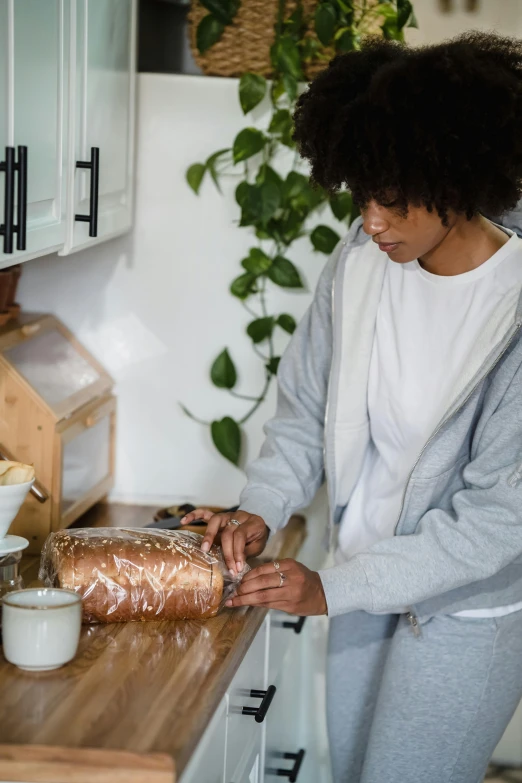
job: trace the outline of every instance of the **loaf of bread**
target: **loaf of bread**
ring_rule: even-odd
[[[47,584],[72,590],[82,595],[84,623],[210,618],[216,614],[223,599],[225,566],[220,548],[214,545],[207,554],[200,549],[202,535],[187,531],[173,531],[121,528],[91,528],[85,529],[64,530],[51,534],[44,545],[39,577]]]

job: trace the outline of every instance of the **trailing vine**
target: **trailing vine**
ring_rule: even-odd
[[[221,351],[211,366],[210,375],[213,384],[246,403],[245,415],[238,419],[228,416],[209,422],[201,420],[183,406],[185,413],[195,420],[210,427],[213,443],[220,453],[237,466],[241,455],[242,427],[264,401],[280,360],[274,348],[274,335],[279,329],[291,336],[297,325],[291,313],[269,313],[266,292],[273,285],[288,289],[303,289],[303,282],[298,269],[289,257],[292,244],[301,237],[308,236],[315,251],[329,255],[341,237],[328,226],[317,222],[318,215],[327,205],[337,220],[351,223],[358,213],[349,191],[332,195],[312,186],[296,154],[291,169],[284,176],[278,172],[278,162],[295,148],[292,136],[292,117],[300,85],[310,64],[329,59],[333,53],[358,49],[364,36],[379,34],[391,39],[403,40],[404,26],[416,26],[412,4],[407,0],[319,0],[312,18],[306,18],[301,3],[287,16],[285,0],[279,0],[279,11],[271,53],[272,77],[271,82],[256,73],[244,73],[239,82],[239,100],[244,115],[248,114],[269,95],[271,114],[267,128],[246,127],[238,133],[231,147],[213,152],[204,163],[191,164],[186,174],[188,184],[197,195],[205,178],[209,177],[221,193],[220,178],[232,173],[241,177],[234,194],[240,210],[239,227],[249,229],[256,241],[241,262],[242,272],[231,282],[230,291],[244,306],[251,318],[246,330],[254,351],[263,364],[264,382],[258,393],[253,395],[237,391],[238,376],[235,364],[226,347]],[[200,0],[209,13],[199,24],[197,34],[198,47],[203,52],[218,40],[227,24],[233,24],[239,0]]]

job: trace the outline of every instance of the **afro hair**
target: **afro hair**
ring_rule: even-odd
[[[412,48],[390,40],[368,39],[359,50],[336,57],[299,99],[295,114],[295,138],[301,155],[309,161],[313,181],[331,193],[345,186],[350,189],[356,202],[362,207],[371,200],[406,213],[409,204],[435,210],[445,223],[449,210],[464,214],[470,219],[477,214],[499,215],[516,205],[522,189],[522,41],[490,33],[470,32],[438,44]]]

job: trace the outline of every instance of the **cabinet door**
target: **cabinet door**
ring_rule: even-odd
[[[227,732],[228,695],[225,695],[207,728],[181,778],[180,783],[223,783],[224,779]]]
[[[302,636],[295,635],[288,646],[276,680],[276,692],[271,711],[267,719],[265,761],[265,783],[274,782],[282,777],[281,770],[289,771],[293,769],[297,759],[284,754],[297,754],[303,746],[303,709],[304,705],[303,692],[308,683],[303,681],[302,653]],[[306,752],[297,779],[301,783],[305,776]]]
[[[16,250],[16,234],[13,254],[3,253],[3,242],[0,242],[0,267],[5,267],[23,260],[50,252],[63,246],[65,235],[65,204],[63,182],[63,170],[66,137],[68,57],[69,6],[67,0],[0,0],[0,82],[0,110],[4,116],[0,122],[0,155],[4,160],[5,146],[27,146],[27,226],[25,250]],[[18,184],[20,177],[19,171],[15,178],[15,224]],[[3,198],[2,194],[2,219],[3,223]]]
[[[251,695],[251,690],[263,692],[267,689],[266,675],[267,632],[268,624],[264,622],[254,639],[228,689],[229,701],[226,770],[226,783],[243,783],[245,773],[249,775],[257,753],[261,754],[264,727],[274,704],[270,704],[264,723],[257,723],[253,714],[243,714],[243,707],[258,708],[261,702],[261,697]],[[246,770],[254,752],[251,766]]]
[[[72,10],[75,15],[75,66],[71,75],[71,115],[69,183],[69,219],[66,245],[63,252],[67,253],[125,232],[132,226],[132,188],[133,166],[136,23],[136,0],[104,0],[100,2],[76,0]],[[90,198],[94,175],[92,170],[77,167],[77,162],[90,162],[93,148],[99,149],[99,171],[96,236],[90,236],[93,230],[89,223],[76,220],[75,215],[92,215]]]

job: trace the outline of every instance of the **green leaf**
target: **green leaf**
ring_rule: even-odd
[[[298,271],[292,262],[281,256],[276,256],[270,268],[267,272],[267,275],[272,282],[282,287],[295,288],[302,288],[303,284]]]
[[[205,165],[209,172],[217,188],[220,193],[222,192],[220,186],[218,177],[218,173],[216,169],[216,164],[219,158],[224,155],[231,152],[230,148],[226,148],[218,151],[210,156],[207,160]]]
[[[287,246],[304,234],[302,231],[303,222],[307,214],[303,214],[303,211],[289,210],[285,215],[278,223],[278,240]]]
[[[264,274],[268,270],[272,263],[272,259],[267,256],[260,248],[252,248],[249,252],[249,256],[241,261],[241,265],[250,273],[257,276]]]
[[[211,14],[208,14],[202,19],[197,28],[196,37],[196,43],[200,54],[203,54],[220,39],[226,26]]]
[[[272,182],[268,181],[259,186],[260,204],[258,218],[261,222],[265,223],[272,217],[279,207],[281,203],[281,193],[278,187]]]
[[[262,164],[259,169],[256,178],[256,184],[262,184],[265,182],[271,182],[276,185],[281,190],[283,186],[283,181],[281,177],[272,167],[267,164]]]
[[[334,34],[337,18],[335,7],[329,3],[322,3],[317,6],[315,14],[315,30],[320,41],[324,46],[328,46],[331,42]]]
[[[291,37],[283,36],[276,40],[275,44],[271,47],[271,57],[276,70],[292,77],[297,81],[304,78],[301,67],[301,61],[299,49],[295,41]]]
[[[241,430],[237,422],[228,416],[219,421],[213,421],[211,425],[211,434],[213,442],[220,454],[237,466],[241,449]]]
[[[235,137],[233,148],[233,152],[234,164],[246,160],[261,151],[266,144],[267,140],[262,132],[254,128],[245,128]]]
[[[336,43],[336,47],[339,52],[347,52],[356,49],[356,43],[357,39],[351,29],[347,29],[337,38]]]
[[[339,235],[329,227],[324,225],[319,225],[311,233],[310,238],[315,249],[326,254],[330,254],[334,249],[340,239]]]
[[[267,364],[266,367],[269,372],[270,373],[274,375],[277,374],[278,368],[281,358],[282,357],[272,357]]]
[[[384,16],[386,20],[391,20],[396,21],[397,17],[397,12],[394,6],[391,2],[383,2],[378,5],[374,8],[375,13]],[[399,4],[397,1],[397,7]]]
[[[291,171],[287,176],[283,188],[283,194],[285,199],[291,200],[300,195],[309,187],[309,179],[304,175],[294,171]]]
[[[277,324],[289,334],[293,334],[296,328],[296,322],[292,315],[286,314],[281,314],[277,320]]]
[[[206,165],[199,163],[195,163],[189,167],[186,173],[186,178],[189,185],[196,194],[198,194],[206,169]]]
[[[290,101],[293,102],[297,98],[298,90],[298,80],[291,75],[285,73],[282,77],[282,83],[285,91]]]
[[[302,5],[298,5],[298,6],[285,22],[285,28],[287,32],[294,40],[298,40],[302,37],[301,35],[303,24],[303,10]]]
[[[255,344],[259,343],[271,336],[274,328],[274,319],[271,317],[265,317],[252,321],[247,328],[247,333]]]
[[[237,374],[235,366],[229,354],[227,349],[224,349],[220,355],[216,359],[212,365],[210,373],[213,384],[220,388],[233,389],[237,381]]]
[[[228,25],[232,23],[234,14],[233,9],[229,0],[200,0],[201,4],[219,21],[224,25]]]
[[[256,276],[249,272],[247,272],[235,278],[230,287],[230,293],[240,299],[246,299],[250,294],[255,292],[255,288]]]
[[[241,76],[239,87],[239,97],[241,106],[244,114],[249,112],[262,101],[265,96],[267,87],[267,83],[266,79],[259,75],[252,73],[246,73]]]
[[[260,190],[259,186],[250,184],[244,181],[237,186],[235,195],[237,203],[240,205],[242,212],[241,217],[240,226],[246,226],[253,225],[258,219],[261,201],[260,194]]]
[[[419,27],[418,22],[413,9],[412,10],[411,15],[409,21],[407,25],[407,27],[413,28],[417,28]]]
[[[311,186],[309,179],[305,176],[297,172],[290,172],[283,185],[283,196],[284,202],[300,213],[302,219],[325,199],[324,192],[317,188]]]
[[[278,103],[276,102],[281,98],[285,91],[285,86],[282,79],[276,79],[272,82],[271,89],[271,98],[274,105]]]
[[[312,58],[317,55],[319,55],[322,49],[322,45],[317,39],[308,37],[304,39],[301,43],[301,54],[303,59],[308,60]]]
[[[329,201],[332,212],[339,221],[342,221],[351,214],[353,206],[353,201],[351,193],[345,191],[336,194],[330,197]]]
[[[402,29],[407,23],[411,16],[413,9],[412,3],[408,0],[397,0],[397,28]]]
[[[286,109],[279,109],[273,115],[268,129],[270,133],[281,136],[280,137],[281,142],[287,146],[291,147],[295,144],[292,139],[293,125],[293,121],[290,112]]]

